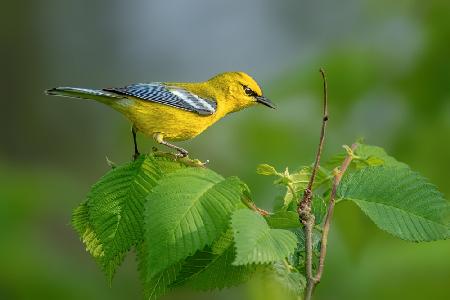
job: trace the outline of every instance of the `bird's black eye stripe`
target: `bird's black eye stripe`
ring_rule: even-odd
[[[247,86],[243,85],[243,88],[246,95],[251,96],[257,96],[257,94],[251,89]]]

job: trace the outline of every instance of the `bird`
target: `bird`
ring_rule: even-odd
[[[261,104],[274,109],[276,105],[264,96],[258,83],[249,75],[244,72],[225,72],[214,76],[204,82],[157,82],[129,84],[123,87],[98,89],[71,87],[58,87],[49,89],[44,92],[49,95],[93,100],[103,103],[121,113],[132,122],[132,135],[134,146],[133,160],[140,155],[135,135],[139,132],[154,139],[158,143],[176,150],[175,156],[182,158],[188,156],[188,151],[171,143],[173,141],[181,141],[193,139],[213,124],[229,114],[252,106],[257,104]]]

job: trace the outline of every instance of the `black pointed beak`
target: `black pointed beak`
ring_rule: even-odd
[[[271,101],[267,98],[263,96],[257,96],[255,97],[257,102],[262,104],[266,106],[274,109],[276,108],[272,101]]]

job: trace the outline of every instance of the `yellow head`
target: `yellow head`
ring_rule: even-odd
[[[222,96],[218,103],[219,107],[223,105],[227,107],[228,112],[232,112],[237,111],[255,104],[260,103],[269,107],[275,108],[274,104],[268,99],[263,96],[261,89],[254,79],[244,72],[226,72],[217,75],[208,80],[207,83],[215,90],[220,92]]]

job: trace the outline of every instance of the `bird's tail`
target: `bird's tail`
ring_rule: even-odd
[[[114,101],[119,99],[123,99],[123,96],[118,95],[103,90],[95,89],[79,88],[71,87],[57,87],[45,91],[46,94],[55,96],[59,96],[84,99],[95,100],[104,103],[108,104]]]

